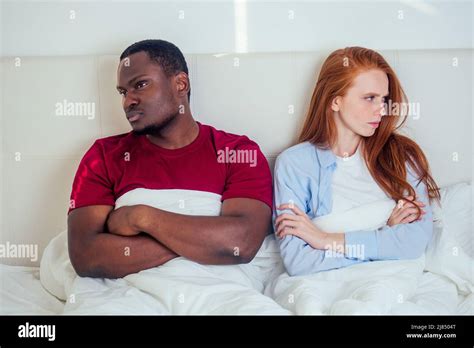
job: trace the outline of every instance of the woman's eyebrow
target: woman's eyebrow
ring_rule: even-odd
[[[362,95],[365,95],[363,96],[369,95],[380,96],[380,94],[373,92],[369,92]],[[382,96],[385,97],[386,97],[390,94],[388,93],[384,95]]]

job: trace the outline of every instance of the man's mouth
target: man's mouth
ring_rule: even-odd
[[[143,114],[138,112],[135,112],[127,114],[127,118],[130,123],[135,122],[140,119],[143,115]]]

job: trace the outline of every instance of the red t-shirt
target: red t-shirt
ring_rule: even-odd
[[[268,164],[258,145],[247,137],[224,132],[198,122],[199,134],[193,142],[182,148],[171,150],[160,147],[150,142],[146,136],[139,136],[131,132],[96,140],[81,160],[72,186],[71,203],[68,213],[77,208],[92,205],[114,205],[118,198],[129,191],[139,188],[158,190],[178,189],[203,191],[221,195],[221,201],[231,198],[250,198],[262,201],[272,208],[272,181]]]

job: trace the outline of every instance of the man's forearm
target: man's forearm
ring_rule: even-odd
[[[245,244],[248,240],[246,227],[249,223],[238,216],[192,216],[172,213],[148,206],[142,206],[141,217],[138,228],[151,236],[180,255],[197,262],[205,264],[236,264],[250,261],[248,255],[249,246]]]
[[[136,236],[128,237],[119,236],[108,233],[100,233],[85,242],[83,248],[75,248],[78,249],[83,249],[82,256],[78,257],[80,263],[75,265],[76,271],[80,276],[89,277],[118,278],[150,268],[161,265],[178,256],[178,255],[168,248],[146,234],[141,234]]]

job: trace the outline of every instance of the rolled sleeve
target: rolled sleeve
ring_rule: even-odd
[[[376,260],[379,258],[378,251],[377,235],[377,231],[372,230],[370,231],[354,231],[345,233],[345,238],[346,250],[359,250],[363,251],[360,254],[362,255],[361,260]],[[353,255],[348,255],[349,258]]]

